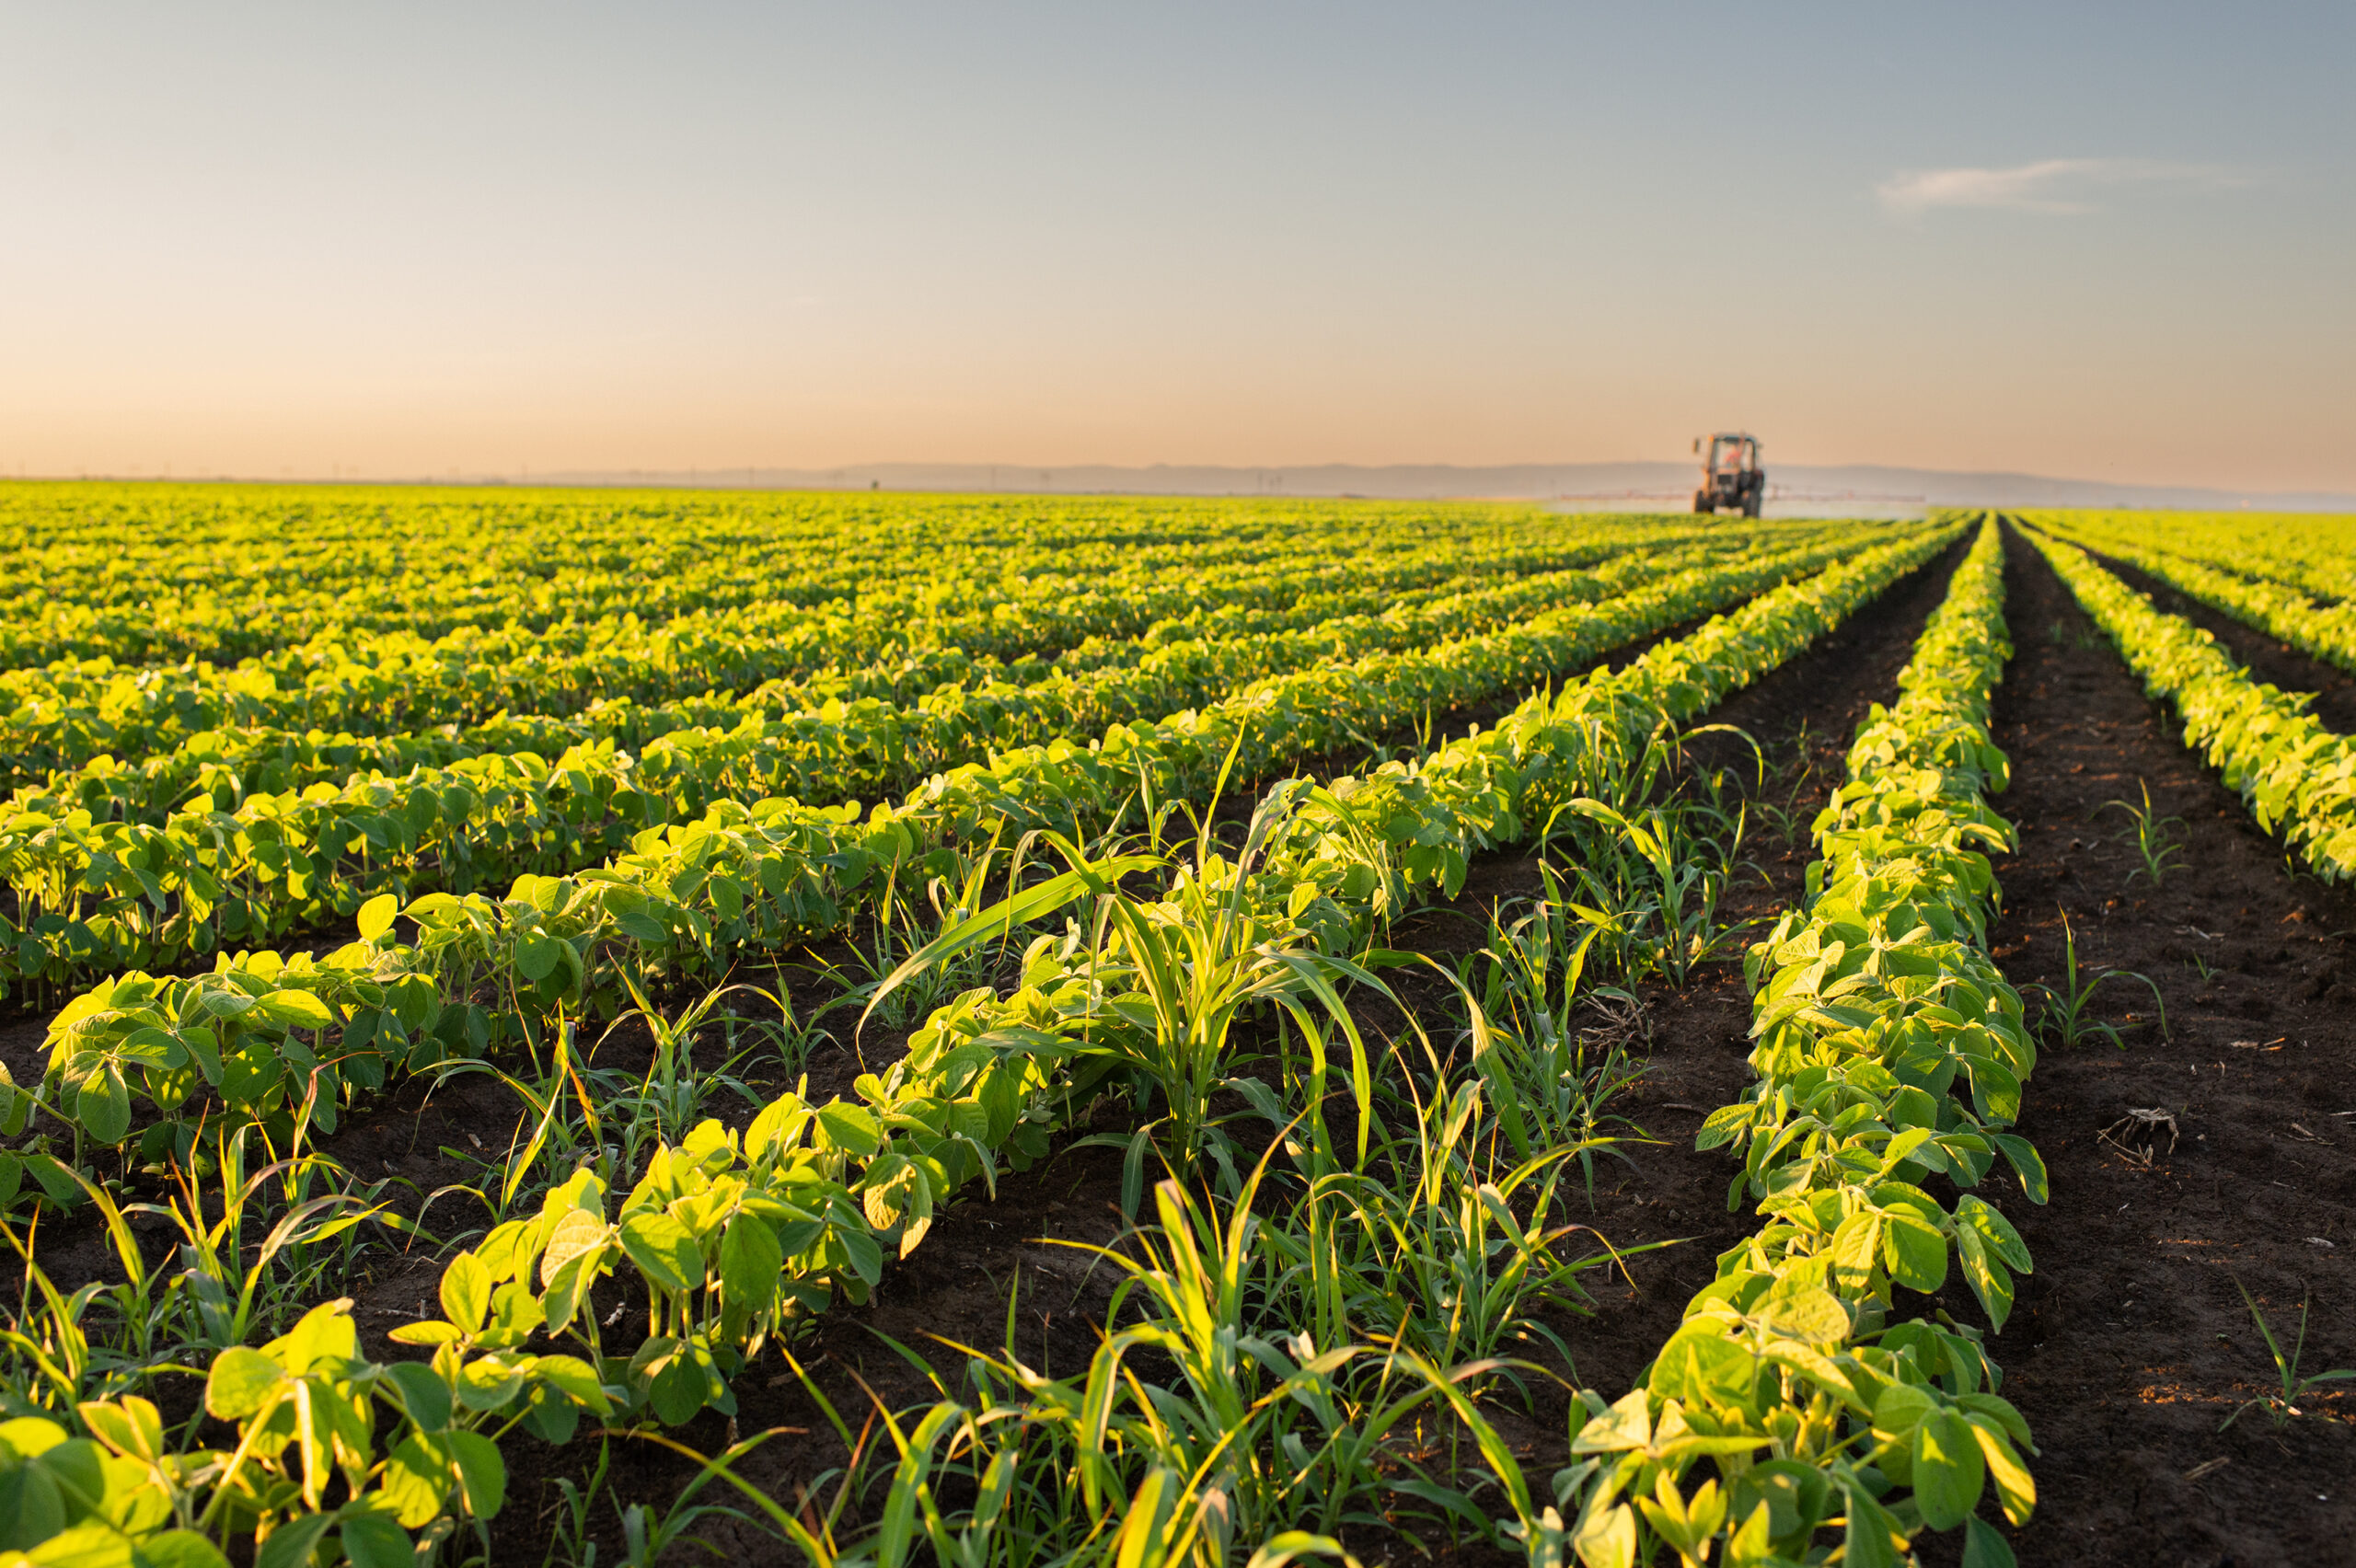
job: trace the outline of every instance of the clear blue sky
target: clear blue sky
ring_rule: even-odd
[[[1746,424],[1786,462],[1877,461],[2263,488],[2356,489],[2356,6],[1131,5],[1,6],[0,471],[351,474],[864,462],[1495,462],[1680,457],[1697,431]]]

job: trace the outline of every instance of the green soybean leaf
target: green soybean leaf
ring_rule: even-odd
[[[317,1030],[328,1028],[333,1021],[333,1014],[326,1004],[311,992],[296,989],[282,989],[270,992],[257,1000],[254,1009],[272,1021],[287,1027]]]
[[[244,1346],[232,1346],[218,1353],[208,1374],[205,1391],[206,1411],[219,1420],[240,1422],[260,1411],[285,1375],[277,1363],[259,1352]]]
[[[2017,1568],[2017,1561],[2009,1545],[1996,1528],[1975,1516],[1966,1520],[1967,1533],[1961,1568]]]
[[[352,1568],[414,1568],[414,1549],[409,1536],[392,1517],[372,1512],[353,1515],[343,1518],[340,1534],[341,1545]]]
[[[230,1568],[227,1560],[206,1538],[191,1529],[176,1529],[144,1538],[139,1543],[139,1557],[148,1568]]]
[[[1755,1315],[1773,1331],[1812,1344],[1830,1345],[1844,1340],[1851,1331],[1851,1320],[1838,1299],[1821,1287],[1810,1286],[1799,1289],[1773,1291],[1761,1303]]]
[[[730,1219],[721,1247],[721,1271],[723,1288],[729,1301],[753,1314],[767,1311],[775,1299],[783,1267],[783,1251],[769,1224],[752,1214],[740,1213]]]
[[[2035,1506],[2038,1495],[2033,1476],[2012,1446],[2011,1440],[1995,1419],[1975,1413],[1969,1417],[2006,1518],[2017,1527],[2027,1522]]]
[[[622,932],[644,943],[657,944],[668,942],[671,933],[667,928],[651,916],[641,911],[630,911],[618,917],[616,925]]]
[[[479,1519],[487,1520],[496,1516],[502,1507],[506,1477],[505,1467],[495,1443],[479,1433],[459,1430],[446,1435],[458,1474],[462,1496],[468,1511]]]
[[[1900,1561],[1893,1538],[1903,1538],[1895,1520],[1866,1490],[1862,1481],[1853,1477],[1841,1480],[1848,1517],[1842,1560],[1845,1568],[1897,1568]]]
[[[457,1402],[469,1411],[487,1412],[503,1410],[525,1387],[525,1375],[510,1363],[501,1358],[484,1358],[467,1363],[459,1371],[456,1391]]]
[[[2031,1259],[2025,1242],[2010,1221],[2000,1211],[1976,1197],[1965,1195],[1958,1203],[1956,1217],[1959,1227],[1968,1227],[1978,1233],[1992,1252],[2015,1273],[2032,1273]]]
[[[2010,1278],[2002,1262],[1989,1256],[1988,1244],[1978,1228],[1969,1225],[1958,1225],[1956,1234],[1959,1264],[1994,1329],[2000,1332],[2009,1315],[2015,1297]]]
[[[2048,1173],[2040,1155],[2028,1140],[2014,1134],[1992,1134],[1992,1140],[2004,1154],[2021,1182],[2024,1192],[2031,1202],[2041,1205],[2048,1201]]]
[[[1871,1277],[1880,1240],[1881,1216],[1870,1210],[1862,1210],[1846,1217],[1835,1231],[1828,1249],[1834,1285],[1852,1295],[1864,1295]]]
[[[439,1299],[449,1320],[468,1334],[479,1333],[488,1317],[493,1283],[488,1269],[472,1252],[460,1254],[445,1270],[439,1287]]]
[[[1638,1529],[1634,1511],[1623,1503],[1590,1515],[1579,1522],[1571,1540],[1578,1562],[1589,1568],[1634,1568],[1638,1545]]]
[[[594,1368],[578,1357],[558,1355],[538,1357],[534,1366],[532,1373],[602,1419],[611,1415],[613,1405]]]
[[[392,928],[398,906],[398,898],[388,893],[376,895],[364,902],[358,912],[357,924],[359,934],[364,940],[372,940],[383,935]]]
[[[1975,1508],[1985,1479],[1981,1451],[1971,1424],[1950,1409],[1929,1413],[1915,1428],[1911,1445],[1914,1497],[1924,1519],[1934,1529],[1955,1528]]]
[[[76,1118],[95,1140],[109,1147],[121,1144],[128,1135],[132,1110],[127,1087],[119,1065],[109,1060],[83,1082],[76,1095]]]
[[[1935,1291],[1945,1281],[1948,1266],[1948,1245],[1946,1236],[1908,1206],[1893,1206],[1884,1211],[1883,1242],[1885,1262],[1893,1281],[1909,1288],[1925,1293]]]
[[[681,1223],[666,1212],[640,1213],[624,1222],[619,1232],[622,1247],[643,1274],[660,1288],[676,1293],[695,1289],[704,1283],[705,1268],[694,1239]]]
[[[559,1270],[574,1258],[594,1251],[604,1242],[609,1229],[601,1214],[572,1207],[560,1217],[550,1235],[540,1259],[539,1273],[543,1286],[551,1285]]]
[[[514,951],[514,968],[527,980],[536,984],[551,974],[561,961],[559,950],[561,944],[554,939],[537,933],[528,933],[517,941]]]
[[[835,1146],[857,1156],[872,1157],[880,1151],[882,1144],[882,1126],[874,1113],[868,1108],[838,1100],[818,1108],[816,1116],[826,1136]]]
[[[395,1516],[402,1526],[413,1529],[425,1526],[440,1515],[453,1481],[447,1435],[412,1435],[400,1443],[388,1458],[382,1474],[380,1495],[395,1508]]]
[[[331,1514],[299,1515],[276,1528],[255,1556],[255,1568],[304,1568],[312,1562],[313,1551],[336,1521]]]
[[[437,1432],[447,1424],[452,1412],[452,1401],[447,1383],[426,1364],[416,1362],[394,1362],[384,1366],[382,1376],[393,1385],[411,1423],[422,1431]]]

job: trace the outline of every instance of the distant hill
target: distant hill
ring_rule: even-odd
[[[629,471],[534,473],[530,483],[797,489],[1335,497],[1408,499],[1484,497],[1680,509],[1690,502],[1697,470],[1691,461],[1595,464],[1323,466],[1260,468],[1207,466],[1021,467],[1011,466],[895,463],[856,465],[829,469],[742,468],[677,472]],[[2242,491],[2144,485],[2011,473],[1957,472],[1878,466],[1810,467],[1769,464],[1777,511],[1839,507],[1844,502],[1877,511],[1936,505],[2064,506],[2356,512],[2356,494]]]

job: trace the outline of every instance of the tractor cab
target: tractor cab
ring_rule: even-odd
[[[1757,518],[1761,513],[1766,478],[1760,466],[1761,444],[1756,438],[1746,433],[1724,432],[1709,437],[1701,489],[1695,494],[1693,510],[1697,513],[1714,513],[1721,510],[1740,512],[1743,516]],[[1703,452],[1703,443],[1698,437],[1693,446],[1697,454]]]

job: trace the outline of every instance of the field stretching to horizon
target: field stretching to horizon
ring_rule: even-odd
[[[1761,522],[1480,503],[0,482],[0,1564],[1961,1564],[2343,1561],[2356,1532],[2356,518],[2071,512]]]

